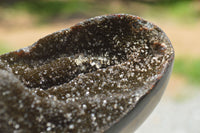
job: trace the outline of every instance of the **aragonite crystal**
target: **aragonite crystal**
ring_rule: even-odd
[[[23,49],[5,54],[0,56],[0,132],[5,133],[14,132],[25,133],[50,132],[88,133],[93,132],[104,132],[123,118],[128,113],[136,108],[138,103],[146,95],[148,95],[172,63],[174,56],[173,48],[169,40],[163,31],[155,25],[135,16],[123,14],[117,14],[115,15],[99,16],[82,22],[70,28],[59,31],[49,35],[39,40],[31,46]]]

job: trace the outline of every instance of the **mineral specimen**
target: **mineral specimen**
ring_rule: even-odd
[[[31,132],[35,133],[40,132],[63,132],[78,133],[101,132],[107,131],[127,115],[126,114],[136,109],[139,102],[143,100],[155,87],[161,79],[167,82],[166,78],[162,78],[165,74],[170,72],[174,57],[174,53],[173,48],[169,40],[163,31],[153,24],[136,16],[124,14],[116,14],[114,15],[101,16],[89,19],[70,28],[59,31],[49,35],[39,40],[31,46],[23,49],[5,54],[0,56],[0,132],[4,133],[15,132]]]

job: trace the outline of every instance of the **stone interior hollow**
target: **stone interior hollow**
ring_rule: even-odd
[[[23,84],[29,88],[36,88],[47,89],[53,86],[60,85],[64,83],[68,83],[80,74],[91,73],[100,69],[107,68],[110,66],[118,65],[132,61],[133,65],[146,65],[145,62],[150,61],[152,57],[163,58],[162,56],[167,48],[165,43],[159,40],[159,29],[153,29],[153,25],[143,20],[140,20],[128,18],[124,19],[119,17],[115,17],[106,21],[102,19],[98,21],[93,20],[85,22],[84,25],[77,25],[68,30],[64,30],[42,38],[26,51],[26,49],[4,56],[12,56],[8,61],[14,74],[18,75]],[[153,65],[151,73],[155,75],[157,71],[154,63]]]
[[[72,132],[76,133],[103,132],[116,123],[135,107],[139,100],[150,91],[164,73],[167,67],[172,60],[174,55],[172,46],[169,40],[163,31],[156,26],[138,17],[130,15],[107,15],[93,18],[80,23],[70,28],[59,31],[49,35],[39,40],[31,46],[20,50],[5,54],[0,56],[0,106],[2,106],[0,117],[1,124],[0,131],[7,132],[12,132],[16,131],[25,132]],[[10,126],[6,123],[10,120]]]

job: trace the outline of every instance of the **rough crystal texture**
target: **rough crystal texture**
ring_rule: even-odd
[[[102,132],[121,119],[124,115],[135,107],[139,100],[151,90],[157,81],[163,74],[169,61],[173,55],[173,49],[169,41],[164,32],[156,26],[136,16],[121,14],[114,15],[102,16],[93,18],[80,23],[70,28],[59,31],[40,39],[36,43],[29,47],[0,56],[0,132],[70,132],[79,133],[98,132]]]

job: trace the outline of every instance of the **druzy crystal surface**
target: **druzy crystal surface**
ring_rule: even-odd
[[[97,132],[104,132],[126,115],[129,111],[133,110],[142,97],[148,94],[152,89],[158,80],[165,72],[166,67],[173,57],[173,49],[169,40],[161,29],[151,23],[136,16],[121,14],[112,15],[96,17],[82,22],[70,28],[59,31],[49,35],[39,40],[31,46],[23,49],[5,54],[0,56],[0,132],[58,132],[82,133]]]

